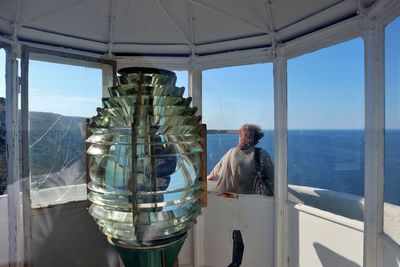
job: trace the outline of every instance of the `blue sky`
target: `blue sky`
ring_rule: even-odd
[[[33,111],[50,112],[61,114],[68,116],[76,116],[91,117],[96,115],[96,107],[101,106],[102,89],[102,75],[100,69],[90,68],[37,61],[31,60],[29,68],[29,98],[30,96],[29,110]],[[188,81],[187,76],[187,72],[181,71],[177,72],[178,78],[177,86],[187,86]],[[4,73],[4,50],[0,51],[0,73]],[[4,81],[4,75],[1,75],[0,82],[0,96],[5,96]]]
[[[273,67],[271,63],[258,64],[207,70],[203,72],[203,118],[209,129],[238,129],[243,123],[253,123],[258,124],[265,129],[273,129],[274,121],[273,74]]]
[[[357,38],[349,41],[292,59],[288,61],[288,129],[364,129],[364,55],[363,42],[361,38]]]
[[[288,61],[288,129],[364,129],[364,64],[363,59],[364,51],[362,38],[358,38],[292,59]],[[203,72],[203,118],[209,129],[237,129],[244,123],[255,123],[266,129],[273,129],[274,121],[273,86],[272,63],[266,63],[207,70]],[[96,114],[95,109],[101,105],[101,71],[96,69],[50,63],[30,61],[30,110],[59,113],[65,115],[90,117]],[[400,127],[400,99],[398,87],[399,81],[397,73],[400,67],[400,53],[393,51],[400,46],[400,41],[393,36],[400,30],[400,22],[397,20],[387,28],[387,51],[391,53],[387,60],[387,90],[391,97],[387,99],[387,127]],[[187,88],[188,82],[187,71],[177,72],[178,85]],[[0,50],[0,73],[4,73],[4,50]],[[0,76],[0,96],[4,96],[4,76]]]
[[[102,86],[101,70],[99,69],[65,65],[36,61],[30,61],[29,83],[30,105],[29,109],[32,111],[40,111],[57,113],[65,115],[91,117],[97,114],[95,109],[101,106],[101,102],[102,94],[101,90]],[[187,73],[185,78],[179,77],[179,81],[176,85],[187,87]],[[179,72],[179,76],[184,76],[185,72]]]
[[[288,129],[362,129],[364,125],[364,110],[363,41],[359,38],[296,58],[288,61]],[[215,128],[238,129],[242,123],[257,123],[265,129],[273,129],[274,121],[273,94],[273,69],[271,63],[208,70],[203,73],[203,109],[204,119],[209,128]]]
[[[29,72],[29,111],[37,111],[58,113],[63,115],[74,116],[93,117],[96,113],[96,107],[101,106],[102,88],[102,78],[101,70],[97,69],[74,66],[70,66],[52,63],[48,63],[39,61],[30,61]]]
[[[385,28],[385,64],[386,68],[385,79],[386,86],[385,107],[385,123],[387,128],[393,128],[400,129],[400,60],[400,40],[399,36],[400,30],[400,18],[397,18]]]

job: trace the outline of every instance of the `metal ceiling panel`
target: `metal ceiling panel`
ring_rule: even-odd
[[[327,8],[322,11],[301,20],[296,23],[286,27],[280,31],[277,37],[277,41],[282,42],[286,42],[293,39],[328,26],[340,21],[345,20],[352,17],[356,15],[357,9],[357,3],[354,1],[343,1],[329,8]]]
[[[355,16],[358,8],[357,1],[351,0],[304,0],[300,1],[284,0],[133,0],[0,0],[0,36],[12,40],[13,29],[11,25],[16,20],[18,27],[16,32],[18,41],[43,44],[83,50],[98,53],[109,53],[154,54],[166,56],[187,56],[192,53],[201,56],[238,50],[264,49],[270,47],[273,41],[285,42]],[[376,0],[360,0],[360,6],[369,7]],[[271,28],[277,32],[274,36],[270,34]],[[20,5],[20,12],[16,11]]]
[[[229,15],[212,8],[193,3],[192,7],[194,20],[194,27],[197,45],[239,39],[246,37],[251,37],[261,35],[266,33],[268,29],[260,29],[260,27],[252,25],[237,19]]]
[[[191,35],[190,19],[189,10],[189,2],[191,1],[185,0],[163,0],[165,1],[161,1],[166,9],[173,17],[175,21],[179,26],[183,32],[187,35],[188,39],[192,40]],[[194,42],[195,44],[195,39]]]
[[[12,21],[15,19],[18,2],[19,1],[7,1],[1,0],[0,3],[0,20],[3,20]]]
[[[237,19],[243,19],[243,20],[263,28],[263,29],[268,30],[269,26],[267,15],[266,4],[267,0],[245,0],[247,1],[239,0],[217,0],[219,1],[211,0],[193,0],[194,3],[200,3],[204,2],[210,6],[213,6],[229,15],[237,17]]]
[[[218,54],[216,53],[235,51],[256,48],[263,49],[265,50],[271,42],[271,37],[268,35],[259,35],[261,36],[248,37],[240,39],[236,39],[231,41],[220,42],[201,45],[197,45],[195,48],[196,53],[203,56],[205,55]]]
[[[10,24],[8,20],[2,19],[0,17],[0,36],[3,35],[11,35],[12,33],[12,29]]]
[[[270,5],[272,14],[272,19],[274,27],[278,31],[282,29],[298,22],[338,3],[343,2],[342,0],[323,0],[325,1],[317,0],[304,0],[300,1],[286,0],[271,0]]]
[[[21,14],[21,23],[24,27],[42,30],[47,32],[97,41],[108,42],[109,14],[109,0],[76,0],[72,1],[56,0],[42,0],[40,5],[35,1],[26,1],[22,1]]]
[[[175,16],[168,8],[168,4],[163,4],[164,1],[150,0],[136,0],[133,4],[128,7],[128,13],[121,25],[118,34],[115,38],[116,43],[148,44],[185,44],[187,41],[185,36],[174,23]]]

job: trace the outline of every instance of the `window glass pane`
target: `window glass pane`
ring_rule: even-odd
[[[101,106],[102,90],[102,69],[93,67],[84,67],[85,62],[81,62],[82,66],[31,60],[29,64],[29,159],[32,205],[34,206],[46,205],[54,202],[59,203],[75,200],[85,199],[86,195],[85,138],[85,120],[96,115],[96,108]]]
[[[364,110],[363,43],[362,39],[358,38],[293,59],[288,62],[288,167],[289,199],[340,215],[363,221],[364,169]]]
[[[385,162],[384,177],[384,232],[400,245],[400,86],[400,79],[399,75],[400,69],[400,41],[399,37],[400,27],[400,18],[398,18],[386,26],[385,31],[385,121],[385,147],[384,158]]]
[[[188,71],[173,71],[176,73],[177,77],[176,86],[179,87],[185,87],[185,89],[183,97],[188,97]]]
[[[274,118],[273,75],[272,64],[268,63],[215,69],[204,71],[202,75],[203,79],[203,120],[207,125],[208,130],[207,151],[207,170],[209,174],[225,154],[230,149],[238,146],[239,136],[239,128],[244,124],[256,124],[260,126],[264,135],[257,146],[263,148],[269,155],[273,161],[274,152],[273,137]]]
[[[5,74],[6,54],[4,49],[0,49],[0,195],[6,193],[7,179],[7,169],[6,146],[6,120],[5,101],[6,93]]]

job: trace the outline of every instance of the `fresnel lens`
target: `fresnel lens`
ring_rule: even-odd
[[[184,88],[175,86],[176,76],[174,72],[164,70],[147,68],[127,68],[119,70],[119,85],[109,89],[110,97],[102,99],[103,107],[97,109],[98,114],[91,119],[88,130],[91,134],[87,141],[88,172],[90,177],[88,198],[92,204],[88,210],[110,242],[116,246],[126,266],[172,266],[185,239],[186,233],[200,212],[202,205],[200,201],[201,194],[204,150],[203,139],[200,133],[202,128],[201,117],[195,115],[197,108],[190,106],[191,98],[183,98]]]

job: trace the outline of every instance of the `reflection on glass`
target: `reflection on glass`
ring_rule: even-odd
[[[179,87],[189,88],[189,72],[187,71],[174,71],[176,74],[177,78],[176,82],[176,86]],[[189,90],[185,90],[183,94],[184,99],[185,98],[189,97]]]
[[[109,88],[110,97],[102,99],[103,107],[97,109],[97,116],[93,117],[90,126],[91,135],[87,140],[89,147],[87,151],[91,181],[88,186],[90,190],[88,198],[92,203],[89,211],[95,219],[103,233],[111,239],[115,245],[125,241],[132,247],[143,247],[143,242],[151,245],[168,242],[162,239],[178,237],[185,233],[201,210],[200,196],[201,158],[202,148],[200,144],[200,124],[201,118],[195,115],[197,109],[190,107],[191,98],[183,98],[184,88],[175,86],[176,76],[173,72],[157,69],[129,68],[118,71],[121,85]]]
[[[262,129],[267,130],[273,129],[274,125],[273,71],[271,62],[264,64],[258,64],[214,69],[203,71],[202,78],[203,76],[203,119],[207,123],[208,129],[217,130],[238,130],[244,123],[251,123],[260,125]]]
[[[6,193],[7,181],[7,169],[6,146],[6,112],[5,108],[6,96],[5,72],[6,56],[4,49],[0,49],[0,195]]]
[[[29,165],[33,207],[48,204],[46,199],[40,199],[40,190],[58,187],[51,195],[54,200],[60,200],[75,188],[71,185],[85,184],[86,180],[85,153],[86,148],[85,141],[85,120],[95,114],[95,108],[100,104],[102,95],[102,70],[98,69],[78,66],[30,60],[29,65]],[[84,194],[80,193],[80,199],[85,198]],[[85,189],[78,192],[85,193]]]
[[[223,156],[229,149],[238,145],[239,135],[238,131],[231,131],[228,133],[222,133],[215,131],[209,130],[207,138],[208,138],[207,143],[207,173],[210,173],[214,167]],[[257,146],[262,148],[267,151],[271,157],[272,162],[274,157],[274,132],[271,130],[263,130],[264,136]]]
[[[258,64],[214,69],[203,71],[203,121],[207,123],[208,130],[207,141],[207,172],[210,173],[215,166],[225,154],[230,149],[238,146],[239,136],[239,129],[243,124],[250,123],[259,125],[263,131],[264,136],[257,145],[267,151],[274,162],[274,114],[273,75],[272,64]],[[210,181],[211,187],[216,185],[214,181]]]
[[[288,61],[288,167],[289,199],[296,202],[301,202],[314,207],[363,222],[364,168],[364,100],[363,69],[363,41],[359,38],[330,47]]]
[[[385,136],[384,159],[385,163],[384,176],[384,232],[396,242],[400,244],[400,157],[400,82],[399,76],[400,50],[399,51],[400,42],[398,38],[398,33],[400,30],[400,19],[398,18],[386,26],[385,31],[385,120]]]

